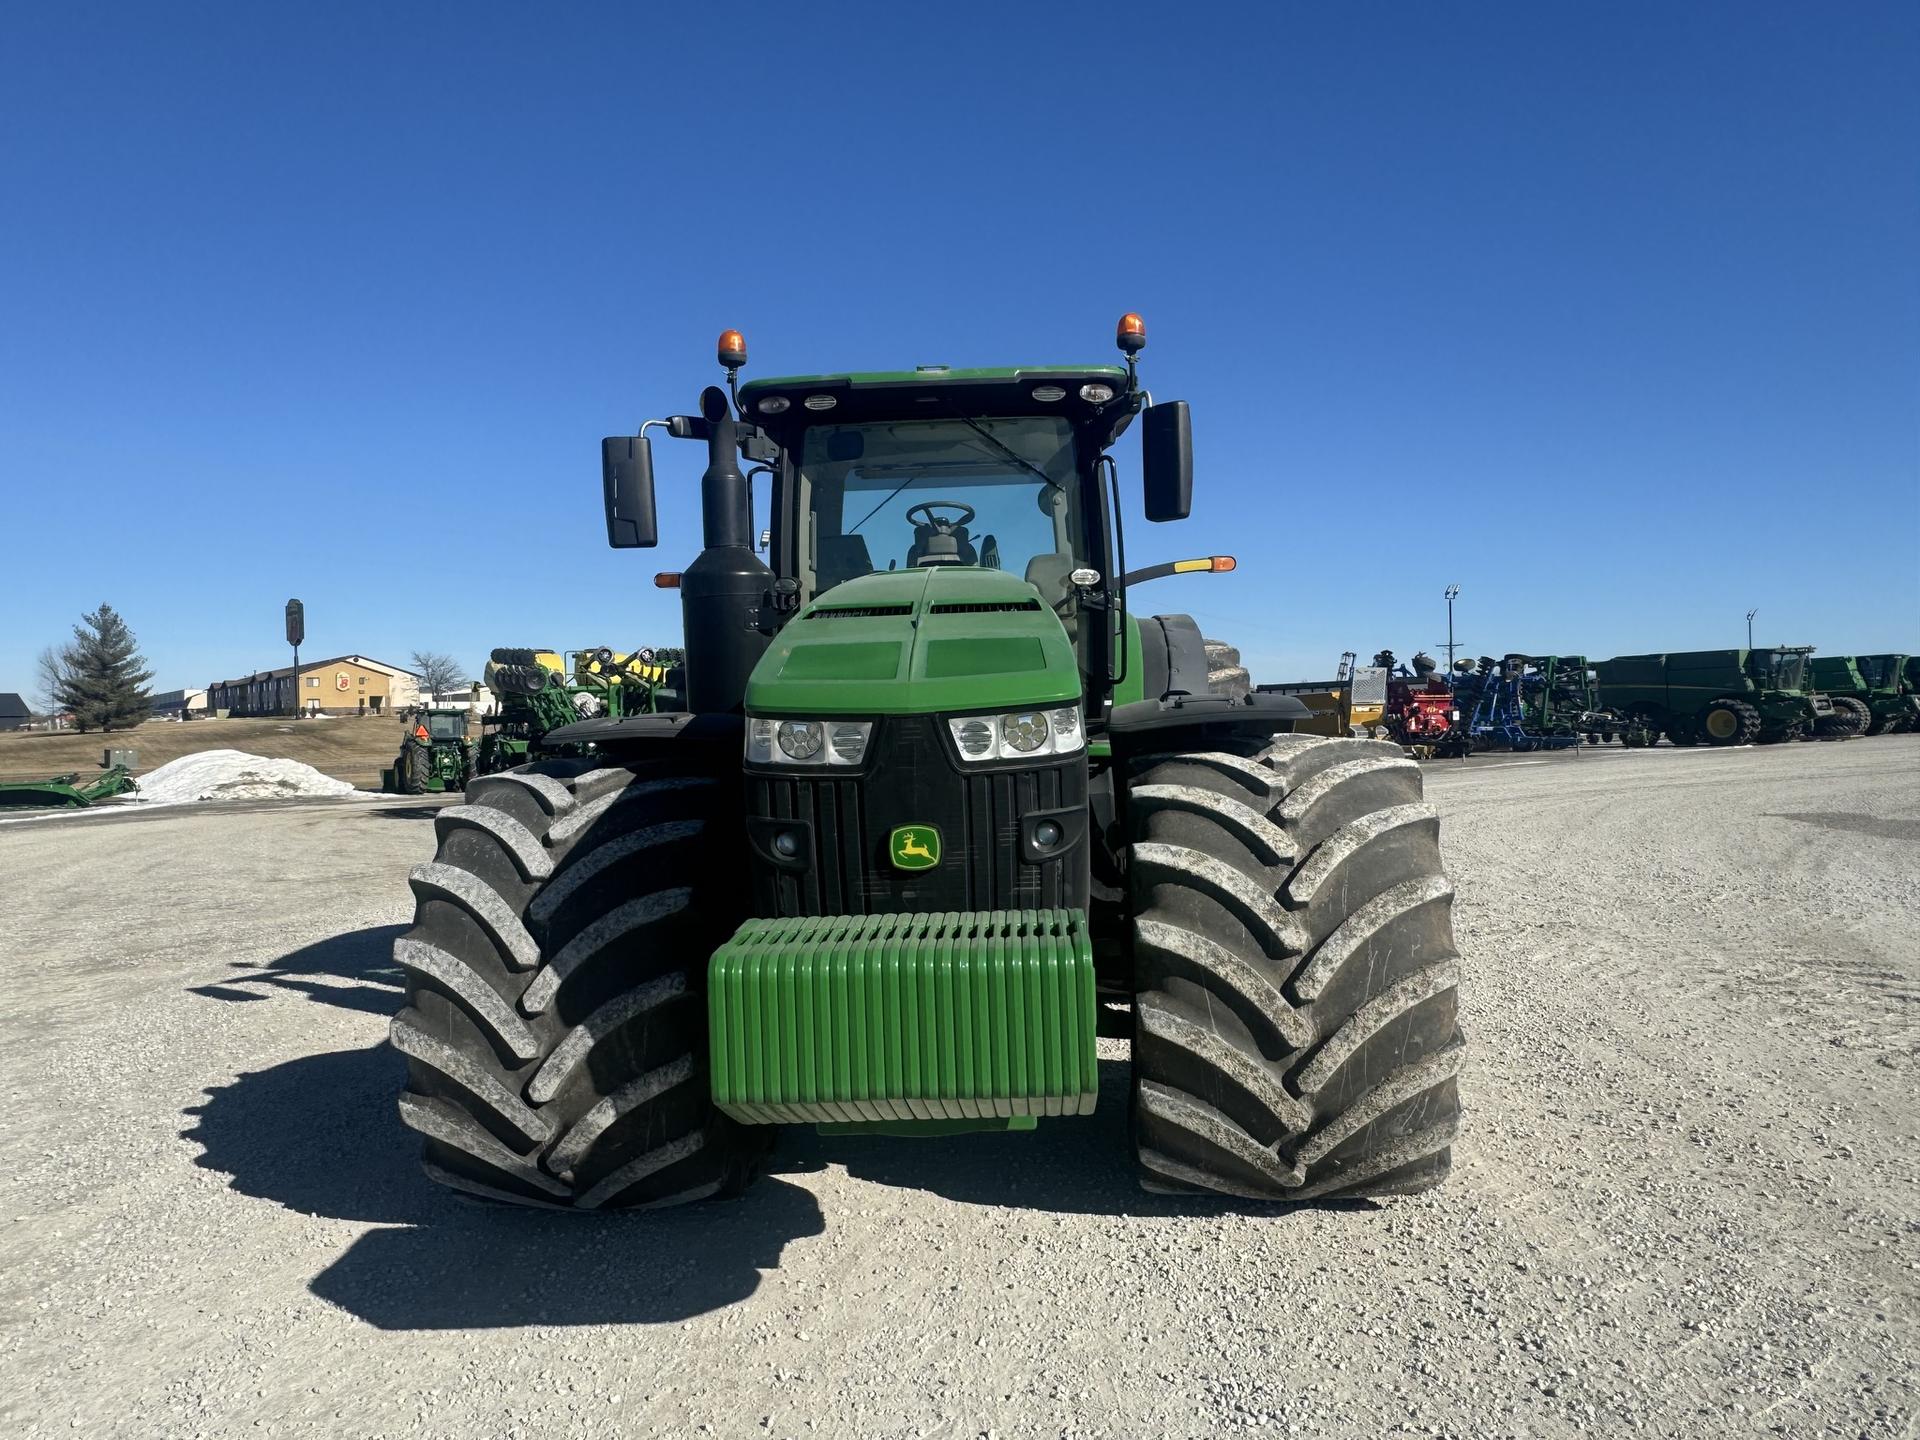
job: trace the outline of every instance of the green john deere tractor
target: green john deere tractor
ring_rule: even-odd
[[[413,795],[463,790],[473,775],[474,747],[467,737],[468,711],[428,706],[411,710],[406,717],[407,734],[393,766],[382,771],[382,791]]]
[[[673,416],[602,444],[608,537],[615,548],[656,544],[650,429],[705,445],[704,548],[679,575],[686,645],[683,709],[574,722],[547,737],[594,750],[484,777],[436,819],[438,854],[412,873],[417,915],[394,952],[409,987],[390,1034],[408,1069],[400,1110],[434,1180],[494,1200],[579,1209],[664,1205],[741,1191],[783,1124],[900,1136],[1015,1129],[1091,1112],[1102,1089],[1096,1035],[1131,1035],[1131,1128],[1144,1187],[1282,1201],[1424,1191],[1446,1175],[1458,1116],[1457,958],[1434,812],[1422,802],[1420,769],[1387,743],[1290,733],[1312,713],[1290,695],[1210,695],[1202,633],[1187,616],[1138,614],[1125,581],[1117,443],[1137,418],[1146,519],[1184,519],[1192,491],[1188,408],[1148,402],[1134,372],[1145,329],[1129,315],[1118,333],[1127,364],[840,374],[734,383],[746,349],[735,331],[720,341],[729,388],[709,387],[696,415]],[[743,460],[771,472],[771,567],[757,555]]]
[[[1871,656],[1821,656],[1811,661],[1811,677],[1821,691],[1830,697],[1836,709],[1847,707],[1854,711],[1866,735],[1913,729],[1920,720],[1920,698],[1907,687],[1902,672],[1909,658],[1901,655],[1875,655]]]
[[[1799,738],[1839,738],[1856,733],[1854,717],[1808,689],[1806,675],[1811,647],[1776,647],[1615,657],[1595,664],[1603,706],[1620,718],[1623,742],[1650,744],[1662,733],[1677,746],[1771,744]]]

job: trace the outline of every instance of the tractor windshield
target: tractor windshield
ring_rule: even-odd
[[[1896,657],[1889,655],[1857,657],[1856,664],[1866,686],[1874,690],[1892,690],[1897,674],[1893,663]]]
[[[426,725],[430,738],[438,740],[462,739],[466,731],[466,718],[464,714],[431,714],[426,719]]]
[[[1012,571],[1036,585],[1051,602],[1066,595],[1069,572],[1085,563],[1082,500],[1073,429],[1064,418],[1033,417],[903,420],[809,427],[798,461],[805,526],[802,548],[803,586],[816,594],[857,576],[924,565],[956,563]]]

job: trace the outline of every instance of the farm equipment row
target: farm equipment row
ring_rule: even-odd
[[[1582,656],[1505,655],[1458,662],[1451,676],[1442,675],[1432,658],[1419,653],[1409,667],[1397,664],[1390,650],[1376,654],[1375,665],[1389,675],[1382,725],[1394,739],[1422,758],[1463,757],[1477,750],[1552,750],[1619,741],[1630,748],[1649,748],[1664,738],[1676,746],[1772,744],[1801,739],[1834,740],[1920,728],[1920,658],[1894,654],[1812,658],[1812,646],[1641,654],[1591,662]]]

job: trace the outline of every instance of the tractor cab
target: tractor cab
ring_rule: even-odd
[[[790,376],[735,383],[747,351],[738,331],[725,332],[718,353],[729,383],[702,396],[701,414],[648,421],[638,436],[610,438],[602,447],[609,541],[617,546],[654,543],[650,428],[709,445],[703,496],[708,546],[687,570],[658,577],[681,590],[688,648],[688,710],[696,714],[740,710],[770,648],[797,667],[831,663],[841,678],[912,679],[921,661],[934,668],[925,678],[989,677],[1038,662],[1019,642],[997,652],[995,614],[1040,613],[1072,659],[1068,678],[1091,731],[1105,729],[1116,705],[1207,696],[1206,664],[1197,626],[1183,616],[1129,620],[1126,586],[1163,574],[1233,568],[1228,556],[1127,572],[1115,445],[1139,419],[1141,496],[1150,522],[1183,520],[1191,507],[1192,467],[1188,407],[1180,401],[1151,404],[1135,373],[1145,323],[1128,314],[1115,333],[1125,364],[957,369],[934,364],[910,370]],[[901,620],[912,643],[890,670],[881,649],[825,657],[810,642],[788,655],[789,622],[854,618]],[[738,461],[769,478],[770,566],[754,554],[749,486]],[[921,620],[972,615],[974,650],[942,660]]]
[[[462,710],[440,709],[430,709],[419,715],[415,732],[416,738],[425,738],[431,741],[458,741],[466,738],[468,723],[467,712]],[[426,733],[424,737],[419,736],[419,728],[424,728]]]
[[[1119,369],[951,372],[935,367],[905,374],[760,380],[745,387],[741,399],[791,458],[787,500],[774,517],[781,570],[796,577],[805,600],[850,578],[905,569],[964,566],[1007,571],[1034,585],[1056,608],[1067,604],[1074,570],[1110,573],[1111,526],[1093,470],[1105,449],[1133,419],[1134,406],[1114,401],[1126,388]]]
[[[1813,647],[1777,647],[1768,649],[1755,649],[1747,652],[1747,674],[1760,690],[1796,693],[1806,690],[1808,662]]]

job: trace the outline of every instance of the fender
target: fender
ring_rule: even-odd
[[[729,741],[738,749],[743,743],[744,717],[734,712],[696,715],[689,712],[659,712],[618,718],[596,717],[561,726],[545,733],[542,745],[592,744],[609,751],[634,743],[684,739],[688,741]]]
[[[1115,707],[1108,716],[1108,734],[1116,756],[1204,748],[1203,742],[1231,739],[1256,739],[1293,730],[1297,724],[1310,720],[1314,714],[1298,697],[1256,693],[1242,698],[1208,695],[1173,695],[1161,700],[1146,700]]]

